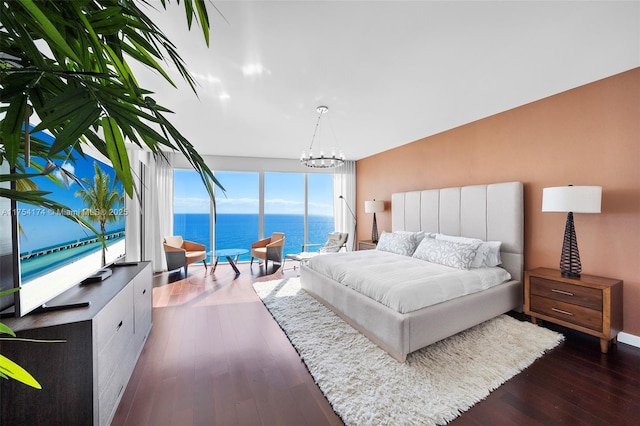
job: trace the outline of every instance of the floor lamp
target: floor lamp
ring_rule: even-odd
[[[376,213],[384,211],[384,201],[376,201],[375,199],[371,201],[365,201],[365,213],[373,213],[373,217],[372,234],[371,239],[373,243],[378,243],[378,233],[376,219]]]
[[[542,200],[542,212],[566,212],[567,216],[560,263],[560,269],[563,276],[576,278],[580,277],[581,269],[581,265],[578,248],[573,217],[574,213],[601,213],[601,196],[602,188],[599,186],[570,186],[544,188]]]
[[[339,199],[340,199],[344,202],[352,217],[354,226],[353,229],[354,231],[352,236],[353,246],[354,251],[355,249],[356,234],[356,230],[357,224],[356,217],[345,198],[344,199],[343,195],[339,195]]]

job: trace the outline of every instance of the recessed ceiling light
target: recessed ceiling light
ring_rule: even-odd
[[[247,64],[242,67],[242,71],[243,75],[247,76],[260,75],[267,72],[267,71],[263,66],[262,64],[258,63],[250,63],[252,64]]]

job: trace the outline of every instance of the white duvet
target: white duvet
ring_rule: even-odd
[[[475,268],[468,270],[462,270],[424,261],[410,257],[377,250],[360,251],[321,255],[310,259],[308,265],[311,269],[359,292],[400,313],[407,313],[459,297],[484,290],[509,280],[511,276],[507,271],[499,267]]]

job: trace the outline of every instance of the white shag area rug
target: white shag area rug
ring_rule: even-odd
[[[404,364],[397,361],[300,288],[299,278],[286,278],[281,280],[254,283],[254,289],[296,349],[325,396],[346,425],[434,425],[447,423],[486,397],[492,391],[528,366],[545,352],[559,344],[564,339],[561,334],[503,315],[410,354]]]

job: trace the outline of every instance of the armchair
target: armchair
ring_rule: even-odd
[[[189,241],[183,240],[181,236],[169,236],[164,239],[163,245],[168,271],[184,267],[186,277],[189,264],[202,260],[206,270],[206,247],[201,244]]]
[[[250,266],[251,268],[254,258],[265,260],[265,270],[267,269],[269,260],[282,265],[283,261],[283,253],[285,238],[284,233],[278,232],[274,232],[271,237],[260,240],[251,244],[251,261]]]

